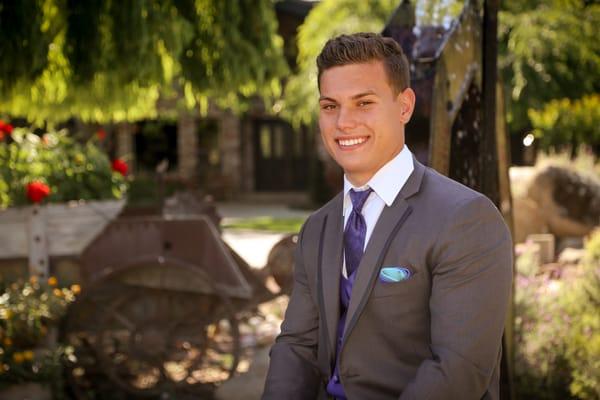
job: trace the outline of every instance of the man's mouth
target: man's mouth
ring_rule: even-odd
[[[352,138],[336,139],[336,141],[341,148],[344,149],[349,149],[357,147],[361,145],[366,142],[369,138],[367,137],[360,137],[356,138]]]

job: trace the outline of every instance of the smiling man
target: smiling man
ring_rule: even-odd
[[[323,141],[329,153],[344,170],[344,190],[307,220],[299,236],[294,273],[294,286],[281,331],[273,348],[263,399],[340,399],[363,400],[420,399],[461,400],[498,399],[502,333],[510,295],[512,275],[512,245],[509,232],[495,206],[484,196],[441,175],[419,163],[405,144],[405,127],[411,117],[415,103],[415,94],[409,86],[409,66],[400,46],[394,40],[369,33],[339,36],[327,42],[317,60],[319,74],[320,106],[319,124]]]

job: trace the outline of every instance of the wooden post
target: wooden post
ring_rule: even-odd
[[[49,272],[49,264],[48,245],[46,231],[46,216],[45,207],[38,205],[31,206],[31,209],[28,218],[28,239],[29,261],[29,276],[38,276],[44,279],[48,278]]]
[[[129,165],[131,171],[135,171],[135,146],[133,134],[133,125],[127,122],[123,122],[116,125],[116,156],[119,158],[124,158]]]
[[[500,183],[499,177],[496,126],[496,104],[497,98],[496,94],[497,76],[497,41],[499,0],[484,0],[482,60],[483,68],[482,84],[483,132],[480,148],[480,157],[482,176],[482,192],[487,196],[500,208],[502,207],[499,187]],[[509,400],[514,398],[513,370],[514,362],[514,341],[513,332],[514,302],[511,298],[503,340],[503,352],[501,366],[501,376],[500,399]]]
[[[481,144],[480,158],[482,175],[482,192],[488,196],[497,206],[500,206],[498,163],[496,136],[496,93],[497,71],[497,17],[499,0],[485,0],[484,4],[483,27],[483,58],[482,62],[483,66],[482,88],[483,116],[483,134]]]

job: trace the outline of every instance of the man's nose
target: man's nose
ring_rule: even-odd
[[[356,120],[355,115],[352,111],[348,109],[340,108],[337,119],[337,126],[338,130],[343,131],[343,132],[353,128],[356,126]]]

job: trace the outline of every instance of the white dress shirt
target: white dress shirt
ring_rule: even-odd
[[[362,209],[362,214],[366,223],[365,250],[374,228],[385,206],[391,206],[400,191],[413,171],[414,167],[412,154],[405,144],[400,153],[378,170],[375,174],[364,186],[356,187],[351,184],[344,174],[344,197],[343,206],[344,228],[347,222],[353,206],[350,197],[350,189],[357,191],[362,191],[372,187],[373,191],[368,197]],[[343,257],[343,276],[347,277],[345,261],[345,257]]]

